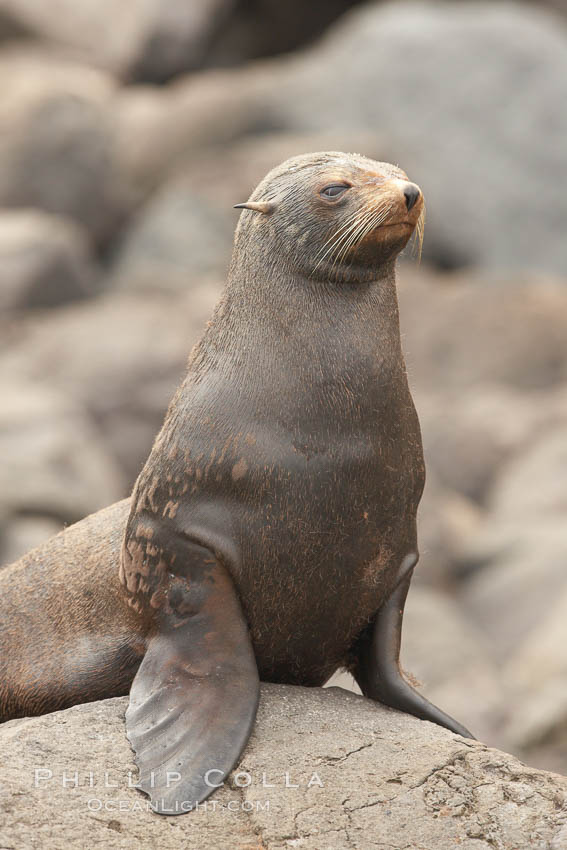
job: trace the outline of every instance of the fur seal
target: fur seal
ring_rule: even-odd
[[[119,560],[115,547],[99,577],[82,579],[79,566],[59,577],[85,587],[77,610],[69,605],[62,587],[57,616],[50,621],[50,655],[63,667],[59,676],[21,655],[0,678],[0,720],[31,709],[45,712],[73,701],[122,694],[132,681],[126,727],[140,771],[140,786],[159,813],[178,814],[206,798],[237,762],[254,724],[261,680],[321,686],[339,666],[349,668],[366,696],[471,737],[467,730],[416,692],[400,674],[399,655],[404,602],[417,559],[416,515],[425,477],[419,424],[409,389],[401,347],[395,279],[395,260],[421,222],[424,206],[421,192],[398,167],[351,154],[324,152],[295,157],[271,171],[242,207],[226,288],[202,337],[191,353],[186,374],[134,489],[126,522],[124,506],[117,513],[124,533],[118,582],[108,576],[108,564]],[[19,615],[11,611],[1,637],[12,657],[22,652],[31,623],[19,624],[30,610],[30,563],[0,575],[0,586],[16,585],[23,606]],[[33,557],[33,587],[43,556],[41,548]]]

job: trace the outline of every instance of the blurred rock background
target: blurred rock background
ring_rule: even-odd
[[[152,443],[186,360],[224,281],[237,214],[232,205],[243,200],[267,170],[290,155],[316,149],[344,149],[399,163],[424,190],[429,210],[422,265],[400,264],[401,319],[409,374],[423,428],[429,479],[419,518],[422,556],[407,607],[403,661],[430,696],[487,741],[541,767],[567,771],[567,3],[394,2],[235,0],[49,0],[0,0],[0,561],[11,561],[58,529],[128,493]]]

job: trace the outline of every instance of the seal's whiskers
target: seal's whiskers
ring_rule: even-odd
[[[359,225],[353,232],[350,239],[347,239],[336,259],[335,263],[342,262],[345,258],[347,253],[353,246],[360,243],[372,230],[383,222],[392,208],[392,203],[388,204],[383,202],[371,210],[362,220]]]
[[[319,266],[332,252],[339,238],[347,233],[350,233],[351,228],[356,222],[359,216],[359,210],[357,209],[351,214],[338,230],[333,231],[331,235],[323,244],[315,259],[319,259],[313,270],[316,271]]]
[[[361,234],[366,232],[369,227],[368,233],[372,228],[374,219],[385,209],[385,202],[380,202],[377,206],[372,208],[362,215],[362,217],[354,221],[350,220],[350,226],[347,232],[342,234],[332,246],[331,254],[336,251],[333,267],[346,256],[347,251],[354,245],[358,243],[362,237]]]

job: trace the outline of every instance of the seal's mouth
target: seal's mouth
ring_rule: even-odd
[[[393,227],[404,227],[413,230],[416,226],[416,224],[408,221],[397,221],[395,222],[391,222],[380,224],[375,228],[373,232]]]
[[[386,231],[392,229],[399,229],[400,235],[407,232],[409,241],[413,233],[415,240],[413,247],[417,261],[420,262],[424,235],[425,219],[425,206],[422,200],[418,216],[392,221],[382,222],[374,229],[370,235],[375,234],[377,237],[381,231]]]
[[[383,233],[385,237],[387,231],[396,230],[408,232],[410,234],[416,229],[417,223],[406,220],[398,220],[396,221],[392,221],[382,222],[378,224],[368,233],[364,237],[359,244],[362,244],[370,239],[378,237]]]
[[[421,258],[425,219],[425,208],[422,204],[418,215],[401,218],[394,220],[380,222],[357,243],[361,247],[369,247],[373,244],[377,246],[400,241],[407,243],[413,236],[415,240],[412,251],[418,263]]]

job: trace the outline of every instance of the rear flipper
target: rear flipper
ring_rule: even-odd
[[[186,550],[183,576],[168,573],[158,617],[158,631],[149,639],[148,649],[132,685],[126,718],[127,736],[135,752],[140,773],[139,788],[150,796],[153,809],[161,814],[183,814],[210,795],[235,765],[251,733],[259,698],[259,677],[246,623],[231,579],[225,568],[206,549],[190,543]]]
[[[445,727],[463,737],[475,738],[467,729],[429,701],[413,688],[402,676],[399,663],[403,614],[405,603],[417,557],[411,554],[404,561],[400,570],[400,581],[392,594],[377,612],[371,633],[360,643],[356,667],[353,672],[364,695],[384,704]]]

